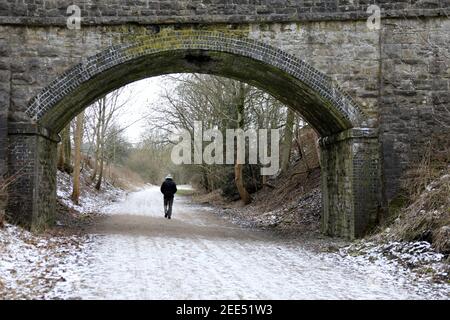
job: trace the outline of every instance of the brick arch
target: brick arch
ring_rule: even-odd
[[[210,31],[166,31],[153,36],[137,38],[131,43],[113,46],[91,57],[59,76],[31,100],[26,113],[33,119],[32,123],[9,123],[9,172],[22,174],[9,188],[7,215],[10,221],[32,228],[39,228],[53,219],[56,205],[56,150],[58,139],[56,134],[73,118],[94,100],[111,91],[136,80],[169,73],[193,72],[219,75],[243,81],[261,88],[300,113],[321,135],[322,200],[322,231],[328,234],[351,238],[363,236],[376,223],[379,212],[380,196],[379,149],[376,129],[366,127],[366,117],[354,101],[325,75],[299,59],[280,50],[260,42]]]
[[[81,110],[100,96],[131,82],[144,78],[170,73],[193,72],[214,74],[229,77],[252,84],[270,93],[302,114],[311,125],[324,137],[355,127],[359,127],[364,123],[365,117],[358,105],[327,76],[305,62],[279,49],[255,40],[229,36],[220,32],[204,31],[173,31],[137,39],[134,43],[113,46],[93,56],[86,58],[79,64],[58,77],[32,99],[26,111],[31,118],[52,131],[57,132]]]

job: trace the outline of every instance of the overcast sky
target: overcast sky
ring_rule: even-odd
[[[119,126],[124,127],[129,126],[131,123],[136,122],[124,131],[125,136],[127,136],[129,141],[133,143],[138,142],[141,135],[145,130],[146,121],[141,119],[145,116],[149,114],[150,110],[149,105],[157,103],[161,94],[165,92],[164,87],[168,85],[169,80],[165,80],[164,77],[154,77],[138,81],[127,85],[123,94],[123,99],[127,99],[131,96],[132,98],[128,101],[126,106],[122,113],[123,113],[119,120]]]

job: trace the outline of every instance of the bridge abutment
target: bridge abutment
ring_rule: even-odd
[[[9,142],[8,159],[9,171],[9,175],[15,177],[14,181],[8,186],[8,198],[6,214],[9,221],[32,230],[40,230],[52,222],[56,207],[56,150],[59,140],[59,136],[36,124],[22,123],[10,123],[8,130]]]
[[[381,193],[379,146],[377,133],[375,129],[359,128],[347,130],[336,135],[322,138],[321,143],[322,185],[323,199],[322,230],[325,234],[353,239],[364,236],[378,222],[381,206]]]
[[[7,193],[5,189],[5,183],[6,183],[5,179],[7,172],[7,149],[8,145],[7,122],[7,109],[5,110],[0,109],[0,224],[3,219],[7,200]]]
[[[8,170],[7,160],[8,138],[7,128],[8,126],[8,116],[10,100],[10,89],[11,85],[10,83],[11,73],[9,69],[9,59],[8,44],[6,40],[0,38],[0,110],[0,224],[2,222],[7,199],[7,194],[5,187]]]

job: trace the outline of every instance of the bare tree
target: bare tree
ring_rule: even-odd
[[[286,172],[289,166],[291,152],[293,137],[293,133],[294,121],[295,115],[293,110],[289,108],[287,112],[286,118],[286,122],[284,130],[282,147],[281,162],[281,170],[282,172]]]
[[[245,130],[252,128],[282,128],[285,124],[287,109],[283,104],[270,95],[258,89],[231,79],[207,75],[191,74],[192,75],[171,76],[167,77],[175,86],[169,89],[161,97],[162,102],[166,107],[161,111],[160,105],[152,110],[155,114],[149,122],[149,128],[166,134],[167,143],[176,143],[170,140],[170,136],[182,129],[189,131],[193,138],[194,121],[201,121],[204,128],[215,128],[221,131],[224,137],[227,128],[239,128]],[[234,196],[237,192],[245,203],[249,203],[251,199],[249,192],[251,186],[253,191],[259,189],[260,183],[259,171],[249,165],[237,165],[198,164],[183,167],[192,173],[193,177],[198,177],[202,186],[209,191],[218,188],[227,189],[226,194]]]
[[[243,175],[243,165],[236,160],[243,156],[245,159],[245,155],[239,154],[242,152],[241,148],[236,148],[237,152],[235,153],[236,157],[234,169],[235,175],[235,183],[239,193],[242,202],[246,205],[251,202],[251,197],[246,188],[245,187]],[[237,83],[236,88],[236,103],[237,125],[237,129],[244,129],[245,105],[245,100],[246,88],[243,83]]]
[[[72,173],[73,170],[71,160],[71,138],[70,123],[66,125],[66,127],[62,130],[61,135],[61,142],[59,146],[58,157],[57,165],[59,170],[64,171],[68,173]]]
[[[105,160],[106,138],[112,125],[113,125],[119,116],[121,116],[121,112],[123,109],[131,100],[132,92],[128,92],[128,96],[125,98],[125,90],[123,86],[121,89],[116,90],[99,100],[97,107],[98,109],[98,126],[96,141],[96,155],[95,166],[98,162],[98,178],[95,187],[99,191],[103,180]],[[97,155],[97,145],[99,150]]]
[[[102,113],[104,109],[103,107],[106,103],[106,97],[103,97],[95,103],[93,107],[94,111],[93,117],[94,121],[93,128],[92,141],[94,146],[94,150],[93,169],[90,179],[93,183],[97,176],[98,167],[100,150],[100,131],[101,125]]]
[[[84,120],[84,111],[77,116],[76,121],[76,128],[74,138],[74,167],[73,182],[72,201],[77,205],[79,201],[80,191],[80,182],[81,160],[81,150],[83,134],[84,128],[83,130]]]

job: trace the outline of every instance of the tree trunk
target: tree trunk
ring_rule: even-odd
[[[65,133],[64,152],[64,164],[65,170],[69,173],[71,173],[72,172],[71,153],[72,150],[70,132],[70,124],[68,124],[65,129]]]
[[[64,171],[70,174],[73,170],[71,162],[71,149],[70,128],[70,122],[63,130],[61,134],[62,136],[62,145],[61,145],[63,156],[63,163],[62,167]]]
[[[96,137],[96,148],[94,152],[94,153],[93,171],[90,177],[90,179],[92,182],[95,181],[97,175],[98,167],[99,150],[98,137]]]
[[[243,172],[243,165],[241,164],[236,163],[235,166],[235,183],[242,201],[245,205],[249,204],[251,202],[251,198],[250,195],[246,189],[244,185]]]
[[[100,156],[99,163],[100,161],[99,170],[99,175],[98,180],[95,187],[98,190],[100,190],[102,182],[103,177],[104,165],[105,144],[106,128],[106,98],[102,99],[101,109],[100,126],[99,144],[100,150]]]
[[[250,204],[251,200],[250,194],[248,192],[245,187],[243,176],[243,164],[239,164],[237,160],[240,158],[240,152],[242,151],[237,148],[235,165],[234,169],[235,175],[235,183],[242,201],[245,205]],[[237,129],[243,129],[244,125],[245,98],[245,91],[244,84],[240,83],[239,82],[236,99],[237,98]]]
[[[82,112],[77,116],[76,123],[75,141],[74,162],[73,187],[72,197],[72,201],[77,205],[79,201],[80,189],[80,182],[81,160],[81,148],[82,142],[83,132],[84,112]]]
[[[212,191],[209,181],[208,174],[204,166],[201,166],[202,177],[203,181],[204,188],[209,192]]]
[[[99,143],[98,141],[99,139],[97,135],[96,140],[96,148],[94,152],[94,153],[93,171],[90,177],[91,182],[95,181],[95,180],[97,176],[98,167],[99,153]]]
[[[310,170],[309,163],[308,165],[308,160],[304,153],[302,143],[304,141],[301,141],[302,137],[298,133],[296,136],[296,142],[299,154],[299,157],[305,166],[306,167],[306,171],[309,172]]]
[[[102,151],[101,149],[100,156],[99,174],[98,180],[95,186],[96,189],[99,190],[100,190],[102,182],[103,174],[104,163],[103,154],[103,149]]]
[[[57,166],[58,170],[63,171],[64,171],[64,151],[63,144],[64,143],[60,142],[57,148],[58,156]]]
[[[293,110],[290,108],[288,108],[286,120],[286,123],[284,131],[284,137],[282,146],[281,165],[281,172],[285,172],[287,171],[289,167],[291,151],[293,138],[293,133],[294,119],[295,115]]]
[[[91,182],[94,182],[97,176],[99,159],[100,140],[100,131],[102,115],[102,106],[105,102],[104,101],[105,97],[100,100],[99,112],[98,119],[97,125],[96,123],[95,135],[94,140],[95,138],[95,145],[93,171],[90,178]]]
[[[319,142],[319,138],[316,132],[314,130],[313,135],[314,143],[317,156],[318,162],[320,167],[322,167],[321,158],[321,151]]]

